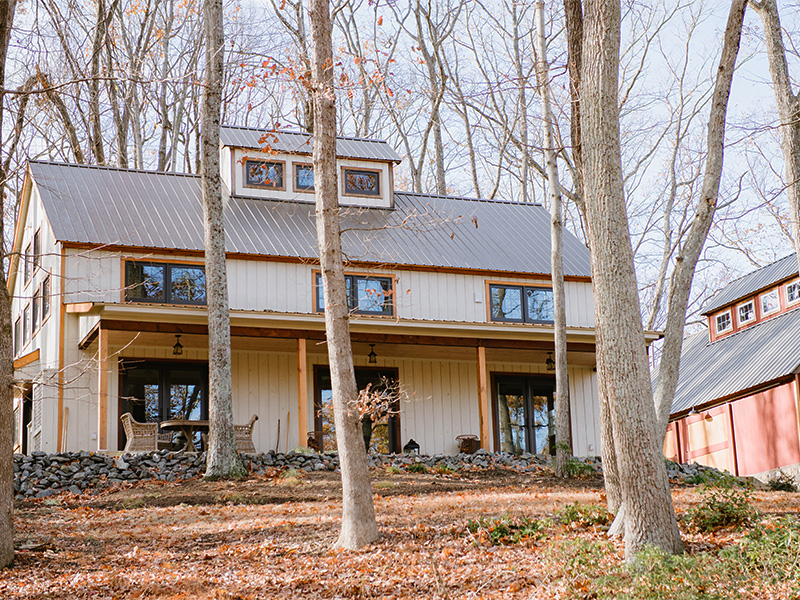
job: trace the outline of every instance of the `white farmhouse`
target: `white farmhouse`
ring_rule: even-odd
[[[473,434],[487,450],[546,452],[552,449],[554,376],[548,364],[554,346],[548,213],[543,206],[395,192],[392,172],[401,158],[383,141],[343,138],[338,141],[339,191],[358,385],[399,389],[393,410],[372,422],[372,450],[397,453],[412,438],[424,453],[457,453],[457,436]],[[118,451],[126,444],[119,417],[129,411],[137,421],[207,418],[207,332],[200,181],[199,176],[33,161],[28,166],[8,284],[14,295],[17,451]],[[315,232],[311,138],[306,134],[223,127],[222,161],[227,191],[225,209],[232,336],[234,413],[237,424],[259,415],[252,438],[259,452],[310,445],[332,450],[331,395]],[[571,438],[575,455],[600,454],[593,308],[588,250],[573,235],[565,234],[563,259],[566,278]]]

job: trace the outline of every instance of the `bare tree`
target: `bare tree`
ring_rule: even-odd
[[[649,543],[669,553],[680,552],[683,547],[675,518],[664,461],[654,431],[655,414],[650,381],[624,196],[620,141],[619,110],[620,25],[621,11],[619,1],[588,0],[585,5],[581,92],[581,127],[584,168],[584,198],[594,286],[598,367],[604,374],[615,373],[613,378],[604,378],[604,390],[608,395],[623,505],[625,509],[625,537],[626,555],[629,559]]]
[[[201,178],[204,220],[209,352],[209,446],[206,471],[206,478],[216,479],[244,476],[244,468],[238,458],[233,420],[229,301],[227,284],[225,238],[219,151],[220,114],[224,60],[223,55],[223,21],[222,0],[204,0],[204,21],[206,60],[206,70],[202,117],[202,161]]]
[[[325,305],[325,322],[333,397],[334,417],[343,491],[343,505],[342,528],[335,547],[354,549],[370,543],[378,537],[367,459],[358,408],[358,392],[353,365],[340,230],[336,165],[336,111],[330,13],[328,0],[311,0],[309,6],[311,29],[311,90],[313,102],[315,127],[313,149],[313,164],[315,176],[316,216],[317,235]]]

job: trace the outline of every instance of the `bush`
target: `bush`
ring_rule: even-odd
[[[749,489],[743,486],[739,480],[731,476],[722,475],[715,478],[713,482],[704,485],[702,502],[693,510],[689,511],[689,522],[692,526],[700,531],[709,532],[728,526],[744,526],[751,525],[758,519],[758,513],[751,503]]]
[[[585,527],[600,525],[608,525],[613,520],[613,516],[603,505],[581,505],[576,502],[567,506],[556,513],[556,517],[557,521],[565,525],[573,525]]]
[[[414,473],[428,473],[428,468],[424,464],[420,463],[414,463],[408,466],[408,471]]]
[[[592,466],[581,460],[571,457],[567,459],[566,466],[566,473],[568,478],[577,478],[579,479],[590,478],[594,476],[596,472]]]
[[[491,546],[515,544],[530,540],[538,540],[545,536],[543,532],[545,526],[543,522],[523,517],[506,516],[494,518],[481,518],[467,521],[467,530],[474,535],[477,542]]]
[[[791,475],[781,472],[768,479],[767,484],[769,490],[776,491],[797,492],[798,490],[794,479]]]

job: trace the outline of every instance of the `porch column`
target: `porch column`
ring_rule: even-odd
[[[98,330],[98,395],[97,426],[97,447],[98,451],[104,451],[108,449],[107,437],[108,373],[108,331],[100,328]]]
[[[796,417],[798,428],[798,436],[800,440],[800,372],[795,375],[794,385]]]
[[[308,397],[307,388],[307,364],[306,339],[298,338],[297,361],[298,383],[298,425],[299,441],[298,445],[302,447],[306,445],[308,435],[307,412],[307,401]]]
[[[478,386],[479,413],[481,449],[489,450],[490,436],[490,418],[489,405],[488,382],[488,375],[486,365],[486,358],[485,347],[478,345],[477,350]]]

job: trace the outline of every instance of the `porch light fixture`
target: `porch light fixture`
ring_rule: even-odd
[[[554,361],[553,357],[553,353],[551,352],[552,353],[548,353],[548,357],[545,362],[547,371],[551,372],[555,371],[556,367],[555,361]]]
[[[183,346],[180,342],[180,338],[181,336],[180,334],[176,334],[176,342],[173,347],[173,355],[178,356],[182,355],[183,353]]]
[[[368,355],[368,363],[371,364],[376,364],[377,362],[377,354],[375,353],[374,348],[375,344],[369,344],[371,349],[370,353]]]
[[[695,407],[693,406],[687,415],[692,416],[699,414]]]

